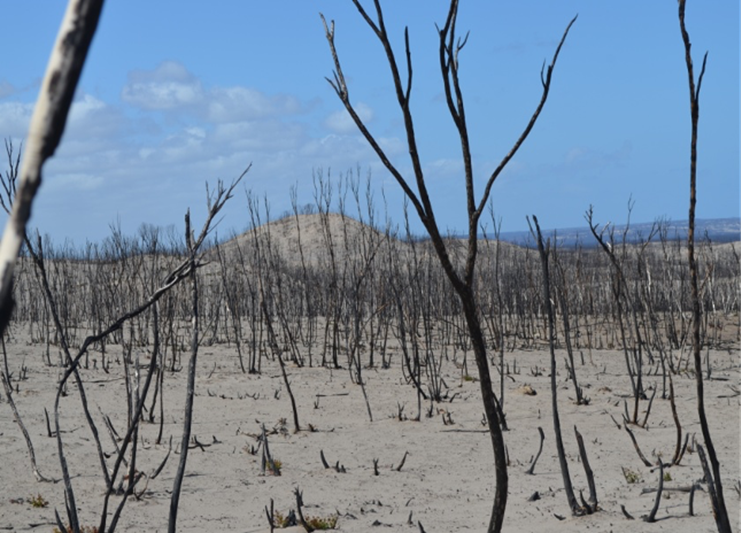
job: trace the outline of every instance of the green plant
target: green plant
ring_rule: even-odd
[[[667,482],[672,481],[672,477],[670,473],[669,472],[665,472],[663,476],[663,481]]]
[[[337,528],[338,517],[337,513],[326,517],[312,516],[307,516],[305,520],[308,526],[315,530],[329,530]],[[283,515],[280,511],[276,511],[273,516],[273,526],[276,528],[281,529],[296,525],[297,521],[294,512],[290,511],[287,515]]]
[[[285,528],[292,524],[290,518],[289,520],[289,515],[284,516],[280,511],[276,511],[273,517],[273,526],[277,528]]]
[[[334,514],[326,517],[322,517],[308,516],[306,519],[307,524],[311,527],[316,530],[326,530],[335,529],[337,525],[338,519],[338,514]]]
[[[32,507],[37,508],[45,508],[48,506],[48,502],[39,492],[37,495],[29,497],[27,501]]]
[[[627,469],[622,467],[622,472],[628,484],[634,484],[642,481],[642,477],[640,473],[631,469]]]

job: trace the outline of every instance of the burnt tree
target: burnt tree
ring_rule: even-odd
[[[502,527],[507,500],[508,480],[506,451],[502,431],[503,417],[500,405],[492,386],[484,334],[481,324],[474,286],[474,277],[478,248],[478,231],[480,219],[495,181],[529,135],[544,106],[549,93],[554,66],[574,19],[569,23],[557,47],[551,62],[541,73],[543,92],[537,107],[523,131],[511,149],[487,179],[483,192],[477,201],[474,189],[473,163],[465,110],[459,78],[459,54],[468,40],[457,38],[456,28],[458,1],[452,0],[444,26],[439,29],[439,61],[447,107],[460,139],[466,192],[466,206],[468,218],[468,237],[463,268],[452,256],[437,223],[428,190],[418,149],[410,103],[413,73],[409,35],[405,29],[406,82],[403,81],[385,24],[382,10],[379,0],[374,1],[376,21],[369,15],[358,0],[353,0],[354,5],[382,45],[391,73],[398,103],[403,116],[408,147],[417,193],[408,180],[389,159],[383,148],[355,110],[336,49],[334,21],[329,24],[322,18],[334,65],[333,78],[328,81],[361,133],[406,195],[430,237],[433,248],[448,279],[460,300],[480,377],[481,392],[495,459],[496,480],[495,497],[488,532],[499,532]]]

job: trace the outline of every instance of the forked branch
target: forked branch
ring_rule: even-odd
[[[415,209],[428,234],[443,269],[461,302],[480,377],[480,388],[495,459],[496,482],[494,503],[487,531],[493,533],[501,531],[506,507],[508,490],[507,453],[502,433],[504,415],[493,391],[485,342],[479,318],[480,311],[476,302],[473,276],[477,253],[478,220],[489,195],[493,182],[513,156],[530,132],[546,101],[556,60],[574,19],[569,23],[546,74],[542,73],[543,95],[535,113],[513,148],[502,161],[488,181],[478,207],[474,198],[473,171],[461,89],[458,76],[458,55],[467,42],[466,38],[457,40],[455,34],[458,0],[452,0],[444,28],[440,31],[440,58],[448,106],[459,133],[464,163],[469,237],[466,263],[463,273],[454,266],[438,227],[424,178],[410,106],[412,75],[412,68],[409,32],[405,29],[405,57],[407,64],[407,81],[403,84],[387,32],[379,0],[374,0],[376,20],[371,19],[358,0],[352,0],[355,6],[384,48],[398,102],[403,116],[410,160],[417,188],[416,193],[402,174],[392,163],[353,107],[336,49],[334,21],[329,26],[322,15],[322,19],[334,64],[333,79],[327,79],[361,133],[399,185]]]
[[[405,179],[392,163],[351,104],[347,85],[335,44],[335,26],[333,21],[328,25],[324,15],[320,14],[334,63],[333,79],[326,78],[363,136],[409,198],[424,224],[428,218],[429,214]],[[389,61],[399,102],[405,117],[405,125],[412,127],[412,120],[408,104],[412,75],[411,56],[408,39],[406,37],[408,64],[408,83],[407,90],[402,90],[402,84],[396,62],[383,22],[380,6],[376,3],[380,21],[379,27],[375,24],[358,2],[354,3],[363,17],[383,44]],[[408,137],[411,156],[414,152],[413,164],[420,165],[415,140]],[[416,172],[422,182],[422,169],[416,167]]]

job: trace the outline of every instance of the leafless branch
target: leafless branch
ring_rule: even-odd
[[[551,85],[553,72],[560,52],[563,45],[572,26],[577,19],[577,14],[568,24],[556,49],[551,62],[547,68],[546,75],[544,78],[542,68],[542,82],[543,90],[541,99],[535,111],[521,135],[511,149],[491,175],[488,181],[476,212],[477,216],[481,215],[490,193],[491,188],[495,181],[502,171],[518,150],[530,133],[542,111],[548,97]]]

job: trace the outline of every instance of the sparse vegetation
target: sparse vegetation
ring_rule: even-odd
[[[623,476],[628,484],[634,484],[642,482],[643,480],[641,473],[635,470],[629,469],[622,467]]]
[[[196,237],[188,213],[182,239],[147,225],[133,238],[113,228],[110,239],[78,248],[21,232],[25,250],[13,274],[14,315],[9,297],[0,301],[3,358],[2,379],[8,404],[41,394],[54,407],[46,419],[46,441],[59,461],[69,533],[114,532],[126,502],[169,494],[168,529],[174,533],[189,449],[200,456],[199,468],[207,472],[217,461],[232,461],[248,434],[237,425],[257,423],[262,431],[244,452],[261,457],[261,474],[281,476],[282,463],[269,454],[268,436],[276,436],[282,456],[291,466],[282,478],[258,477],[260,485],[295,486],[296,512],[266,512],[272,529],[301,524],[307,529],[336,529],[340,514],[303,517],[299,479],[318,474],[296,457],[344,430],[342,419],[300,426],[292,383],[315,398],[315,417],[345,401],[335,415],[357,418],[359,397],[371,425],[374,402],[385,402],[395,430],[418,431],[440,414],[434,434],[416,433],[415,443],[385,441],[378,429],[359,446],[366,454],[344,452],[332,470],[321,452],[325,484],[362,480],[379,486],[392,477],[410,486],[451,464],[454,476],[462,472],[493,482],[479,458],[476,432],[488,434],[494,456],[494,500],[488,531],[500,531],[505,515],[510,465],[525,465],[525,447],[513,437],[506,447],[506,391],[529,413],[518,422],[539,427],[540,447],[528,470],[530,480],[546,439],[538,421],[551,410],[563,476],[569,481],[568,464],[580,462],[586,470],[590,494],[588,503],[565,482],[572,514],[590,514],[598,509],[595,484],[581,433],[574,427],[580,455],[565,451],[558,419],[557,389],[572,381],[573,410],[601,403],[619,431],[618,415],[644,465],[652,469],[638,441],[653,438],[671,425],[664,420],[640,436],[629,428],[649,429],[652,401],[669,399],[676,433],[673,465],[681,464],[682,450],[696,451],[701,464],[684,464],[705,477],[720,532],[726,519],[719,464],[705,418],[703,387],[738,378],[740,329],[739,243],[693,242],[691,215],[690,277],[684,264],[682,241],[669,235],[666,224],[657,220],[648,236],[632,244],[615,225],[599,225],[588,210],[588,225],[600,247],[584,243],[545,250],[539,230],[540,265],[532,246],[481,239],[480,218],[496,178],[527,137],[546,100],[557,57],[572,22],[542,76],[543,98],[523,133],[487,181],[481,198],[474,198],[474,178],[458,78],[458,54],[464,46],[454,32],[458,3],[454,1],[439,38],[446,103],[462,140],[469,229],[464,240],[443,235],[437,225],[416,150],[409,102],[410,86],[403,85],[378,7],[376,24],[358,7],[385,49],[407,131],[417,193],[392,165],[353,109],[334,45],[334,24],[325,26],[336,69],[331,86],[406,195],[429,234],[425,239],[411,234],[407,219],[403,232],[388,219],[379,223],[372,195],[352,173],[335,186],[323,176],[315,176],[316,206],[273,221],[268,206],[247,195],[252,227],[243,234],[218,243],[209,239],[213,221],[239,181],[209,193],[207,222]],[[74,472],[93,463],[103,488],[100,506],[100,526],[80,526],[73,485],[95,477]],[[684,444],[675,396],[687,378],[694,378],[704,443]],[[20,171],[10,144],[0,204],[10,212]],[[352,520],[375,515],[370,525],[396,527],[375,518],[388,503],[354,496]],[[654,522],[665,481],[673,480],[661,461],[672,443],[655,440],[648,447],[660,461],[657,499],[647,521]],[[173,435],[180,438],[173,488],[150,489],[171,455]],[[613,439],[588,439],[605,456],[630,448],[622,431]],[[12,502],[20,513],[49,506],[41,493],[24,500],[25,487]],[[426,451],[445,438],[456,454],[428,466]],[[293,432],[283,415],[268,432],[262,420],[276,420],[272,405],[291,400]],[[10,371],[8,348],[38,354],[32,364],[24,358],[19,376]],[[393,504],[397,510],[435,491],[417,484],[415,495]],[[541,392],[551,384],[551,405],[519,374],[524,365]],[[374,387],[392,381],[401,398],[379,398]],[[24,430],[34,475],[40,481],[32,444],[14,406],[15,422]],[[201,384],[198,351],[210,351],[208,378]],[[738,412],[739,390],[733,390],[718,406]],[[643,482],[641,471],[621,467],[627,485]],[[590,375],[612,385],[593,388],[593,401],[584,395]],[[230,483],[256,483],[234,466]],[[469,374],[466,357],[473,352],[479,376]],[[566,351],[565,371],[557,367],[556,350]],[[176,413],[170,393],[186,391]],[[500,371],[499,399],[490,373],[494,367]],[[478,396],[462,382],[480,382]],[[505,352],[513,353],[512,369],[503,362]],[[689,67],[694,113],[698,104]],[[418,408],[403,412],[411,395]],[[104,413],[99,398],[113,396]],[[226,402],[239,406],[223,417]],[[91,415],[89,405],[99,406],[101,417]],[[197,397],[210,408],[193,408]],[[472,418],[471,399],[484,402],[478,405]],[[625,368],[616,372],[616,352]],[[550,351],[548,372],[542,355]],[[608,348],[611,361],[600,361]],[[40,389],[53,381],[54,391]]]
[[[315,516],[306,516],[305,519],[306,523],[314,530],[329,530],[337,528],[338,518],[338,514],[333,514],[325,517]],[[296,517],[294,511],[292,510],[285,515],[278,511],[274,512],[273,526],[277,528],[281,529],[297,525]]]
[[[285,528],[296,525],[296,520],[294,511],[290,511],[285,515],[279,511],[275,511],[273,518],[273,526],[277,528]]]
[[[48,506],[48,502],[40,493],[30,497],[26,500],[32,507],[37,508],[45,508]]]
[[[346,357],[349,342],[365,346],[352,356],[363,366],[370,401],[381,401],[375,388],[381,375],[397,375],[400,383],[409,384],[423,406],[418,416],[413,398],[398,396],[383,412],[406,425],[426,420],[428,411],[448,430],[470,429],[461,403],[470,400],[468,388],[448,388],[459,381],[470,384],[478,378],[461,368],[471,347],[461,333],[465,328],[460,309],[452,303],[454,295],[432,260],[430,242],[408,240],[387,230],[375,237],[378,249],[370,264],[376,271],[372,285],[352,303],[342,302],[328,315],[316,311],[310,316],[298,302],[308,302],[317,310],[333,295],[326,276],[331,255],[321,243],[312,244],[300,276],[296,276],[300,246],[293,219],[277,220],[219,245],[229,269],[212,262],[199,270],[199,306],[203,324],[200,337],[203,349],[214,351],[234,346],[235,330],[220,311],[227,301],[224,286],[241,295],[238,309],[246,374],[254,366],[253,381],[269,377],[276,371],[277,357],[285,357],[290,381],[300,380],[303,373],[326,369],[325,383],[337,382],[344,375],[333,367],[333,350],[342,369],[356,364]],[[68,337],[80,342],[87,328],[146,296],[143,283],[106,286],[106,279],[144,279],[150,284],[166,275],[179,258],[177,246],[170,254],[146,255],[147,242],[114,234],[108,242],[81,252],[47,243],[44,248],[52,297],[60,304]],[[537,401],[548,388],[549,371],[543,371],[547,360],[524,356],[545,350],[543,296],[535,287],[542,281],[533,250],[501,243],[500,264],[503,321],[483,321],[486,344],[503,347],[510,363],[505,367],[506,393],[517,394],[516,404]],[[656,396],[654,413],[662,413],[662,352],[666,373],[673,375],[676,390],[693,376],[686,335],[689,325],[682,272],[667,268],[665,256],[682,259],[672,251],[678,244],[672,240],[647,245],[641,258],[635,245],[626,244],[620,255],[632,274],[643,264],[646,277],[629,278],[638,292],[650,278],[653,298],[636,311]],[[597,248],[560,249],[559,262],[565,276],[571,276],[568,306],[554,305],[554,313],[570,312],[570,334],[582,388],[590,389],[589,376],[603,371],[602,354],[608,345],[621,346],[613,297],[600,276],[610,265]],[[705,318],[701,323],[706,350],[738,351],[739,272],[735,267],[738,247],[705,242],[701,265],[714,275],[713,291],[706,293]],[[162,354],[154,361],[164,372],[155,371],[147,403],[152,428],[178,413],[168,412],[168,382],[175,383],[186,350],[188,288],[175,286],[159,307],[156,321]],[[208,375],[218,367],[208,382],[209,399],[240,403],[248,423],[251,409],[271,401],[285,406],[269,415],[266,433],[281,459],[266,463],[266,474],[294,479],[294,459],[283,456],[284,444],[294,440],[288,427],[286,389],[274,381],[270,387],[258,389],[249,380],[236,392],[219,391],[216,384],[226,374],[242,370],[220,358],[208,365]],[[33,264],[23,260],[17,272],[18,310],[10,326],[30,335],[30,342],[42,348],[38,364],[64,364],[54,360],[59,344]],[[137,347],[152,347],[154,315],[133,317],[123,331],[115,331],[107,342],[91,345],[87,371],[92,376],[133,372]],[[280,353],[269,350],[260,306],[251,307],[251,288],[267,268],[283,297],[268,304]],[[357,252],[351,243],[362,243],[375,229],[346,216],[327,214],[327,230],[334,243],[347,233],[348,257]],[[626,379],[592,381],[592,402],[613,396],[618,403],[608,413],[621,420]],[[356,309],[383,308],[357,332],[345,327]],[[379,457],[375,479],[384,479],[388,464],[395,468],[402,456],[385,458],[380,449],[365,460],[371,472],[372,459]],[[345,402],[346,389],[320,397],[314,416],[319,416],[335,402]],[[254,239],[261,248],[272,249],[272,263],[261,263],[259,257],[240,253]],[[158,483],[141,476],[152,474],[139,466],[133,478],[124,471],[123,482],[137,481],[137,493]],[[418,264],[409,279],[419,278],[429,292],[423,299],[400,274]],[[314,237],[308,229],[325,215],[301,215],[300,222],[304,241]],[[263,451],[260,440],[242,441],[235,446],[258,458]],[[312,421],[313,433],[321,440],[335,424]],[[210,439],[197,435],[190,446],[209,451]],[[564,328],[555,327],[556,347],[564,354]],[[481,256],[484,262],[493,260],[494,248],[482,243]],[[637,470],[625,475],[625,484],[644,481]],[[481,291],[478,305],[490,307],[491,292]],[[653,453],[671,457],[670,440]],[[484,269],[478,281],[486,286],[494,269]],[[643,433],[635,433],[640,447],[651,450]],[[537,425],[550,412],[542,408],[532,419]],[[481,412],[476,414],[477,428],[489,427]],[[632,447],[626,434],[613,445]],[[570,377],[564,366],[557,369],[560,381]],[[347,296],[350,285],[338,278],[339,287]],[[304,363],[292,361],[292,353],[303,354]],[[352,474],[360,467],[343,458]],[[158,403],[164,390],[166,395],[162,415]],[[284,472],[283,461],[291,460],[291,473]],[[696,449],[690,438],[680,449]],[[519,464],[528,464],[530,456],[516,457]],[[629,329],[626,342],[639,342]],[[32,378],[33,366],[27,359],[24,364]],[[367,371],[373,353],[377,366]],[[535,443],[522,447],[533,455]],[[655,354],[654,367],[649,364],[648,353]],[[598,466],[595,475],[598,480],[605,475]],[[594,435],[586,435],[586,443],[590,448]],[[708,364],[719,368],[712,354]],[[645,412],[649,400],[639,399]],[[739,398],[731,389],[729,402]],[[95,307],[74,302],[97,302]],[[436,400],[430,390],[439,387]],[[91,398],[105,392],[90,391]],[[29,388],[29,378],[20,385]]]
[[[309,526],[317,530],[326,530],[335,529],[337,525],[338,521],[338,515],[334,514],[326,517],[310,516],[306,516],[306,521]]]

